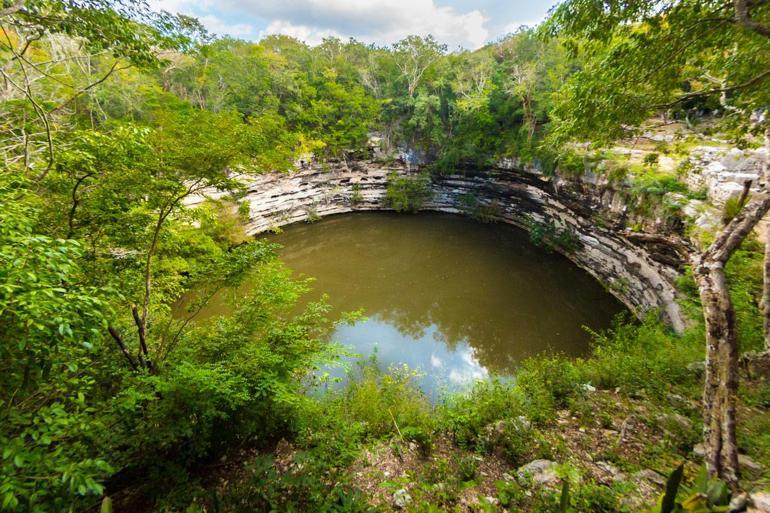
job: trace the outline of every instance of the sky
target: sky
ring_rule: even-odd
[[[411,34],[425,36],[430,34],[453,50],[459,48],[476,49],[524,25],[534,25],[542,21],[554,0],[307,0],[149,0],[154,9],[196,16],[212,33],[256,41],[267,35],[278,34],[289,35],[313,45],[320,43],[324,37],[355,38],[366,43],[389,45]]]

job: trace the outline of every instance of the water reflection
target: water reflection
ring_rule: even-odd
[[[360,355],[376,355],[377,362],[382,366],[406,364],[412,369],[419,372],[418,383],[433,399],[443,391],[451,391],[461,389],[474,382],[489,377],[490,370],[480,363],[476,355],[476,350],[466,341],[461,341],[451,345],[447,344],[438,326],[430,325],[417,336],[400,331],[398,327],[387,320],[376,316],[355,324],[343,326],[337,329],[334,335],[334,340],[350,348]],[[332,378],[340,378],[339,384],[344,382],[346,371],[341,366],[324,370]],[[356,358],[346,358],[347,363],[353,364]]]
[[[383,213],[364,213],[331,217],[311,225],[299,224],[288,227],[282,234],[267,236],[283,245],[282,258],[295,272],[316,277],[314,299],[326,292],[337,313],[363,308],[368,320],[338,328],[333,338],[364,357],[369,356],[376,346],[381,367],[405,363],[424,372],[423,388],[432,395],[442,387],[455,388],[491,374],[509,374],[521,359],[550,349],[577,356],[586,352],[589,338],[583,327],[604,328],[623,307],[594,280],[563,257],[532,246],[525,232],[505,225],[487,225],[457,216],[441,214],[400,215]],[[330,371],[341,377],[343,370]]]

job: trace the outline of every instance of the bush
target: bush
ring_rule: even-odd
[[[556,355],[552,356],[543,356],[526,360],[516,374],[517,389],[520,389],[526,401],[525,408],[525,415],[534,421],[542,422],[553,418],[556,409],[567,407],[570,398],[576,393],[580,393],[581,375],[575,363],[564,356]]]
[[[600,388],[619,388],[627,393],[636,393],[644,388],[656,397],[664,397],[671,385],[681,384],[694,385],[696,377],[686,366],[703,357],[702,335],[699,328],[695,328],[681,337],[676,336],[653,315],[649,315],[640,325],[626,322],[620,317],[611,329],[605,332],[593,334],[592,357],[580,363],[580,369],[584,382],[589,382]]]
[[[468,192],[461,195],[458,199],[458,205],[463,214],[484,223],[491,223],[496,221],[500,215],[501,211],[499,203],[495,200],[487,202],[482,202],[477,195],[471,192]]]
[[[426,432],[432,431],[433,425],[432,406],[422,391],[415,385],[414,378],[418,375],[406,367],[393,367],[386,372],[380,371],[375,360],[370,360],[359,364],[358,375],[353,376],[339,399],[347,419],[362,424],[366,436],[376,438],[393,435],[406,429],[412,433],[409,428]]]
[[[559,227],[554,222],[539,222],[529,217],[526,222],[530,237],[530,241],[535,245],[551,251],[559,251],[565,253],[569,253],[575,251],[580,243],[574,232],[566,228]]]
[[[408,426],[400,430],[404,438],[417,444],[420,451],[424,456],[430,455],[433,445],[432,432],[422,427]]]
[[[445,404],[441,406],[442,427],[452,434],[456,442],[462,447],[483,449],[485,429],[500,420],[522,414],[522,404],[523,400],[518,390],[509,383],[504,383],[498,380],[477,382],[468,394],[458,394],[449,398]]]
[[[407,176],[399,176],[393,173],[388,176],[388,182],[385,200],[386,205],[398,212],[408,212],[415,213],[432,197],[431,180],[430,176],[426,174]]]
[[[645,155],[643,159],[643,163],[644,165],[650,167],[656,167],[659,161],[659,154],[654,152]]]

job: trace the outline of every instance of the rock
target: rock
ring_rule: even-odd
[[[527,430],[531,429],[531,422],[524,416],[518,416],[517,418],[516,416],[516,421],[521,428],[525,430]]]
[[[600,461],[595,464],[602,470],[602,471],[609,475],[610,479],[613,481],[622,481],[626,479],[625,475],[616,467],[612,464],[608,462],[604,461]]]
[[[728,506],[728,511],[731,513],[740,513],[746,511],[749,497],[747,493],[743,492],[734,496],[731,500]]]
[[[743,454],[739,454],[738,457],[739,467],[740,465],[741,469],[748,470],[752,472],[757,473],[762,471],[762,466],[754,461],[748,456]]]
[[[687,399],[678,394],[668,393],[667,398],[670,404],[675,407],[683,407],[688,406],[689,403]]]
[[[521,467],[517,471],[517,477],[520,482],[525,482],[530,481],[534,484],[539,485],[549,484],[557,482],[558,478],[555,471],[557,463],[549,460],[539,459],[531,462]]]
[[[675,426],[684,431],[690,431],[693,427],[692,421],[683,415],[676,413],[671,414],[661,414],[656,417],[659,423],[663,424],[663,428],[670,432],[670,428]]]
[[[586,383],[581,385],[582,390],[586,392],[591,393],[596,391],[596,389],[594,386],[589,383]]]
[[[649,469],[644,469],[633,474],[632,479],[637,484],[641,482],[648,483],[662,488],[666,482],[666,478],[654,471]]]
[[[701,459],[705,457],[705,448],[703,443],[697,443],[693,448],[693,454]]]
[[[405,509],[408,504],[412,502],[412,498],[405,489],[399,489],[394,493],[393,498],[393,503],[395,507],[401,509]]]
[[[495,497],[491,496],[487,496],[486,495],[485,500],[488,504],[495,505],[497,505],[501,502]]]
[[[435,196],[423,206],[427,210],[452,213],[460,212],[458,201],[468,194],[474,194],[485,206],[495,202],[500,206],[495,220],[520,226],[525,215],[537,220],[556,219],[571,227],[580,245],[568,255],[578,266],[588,270],[602,282],[618,284],[611,292],[640,315],[652,309],[659,310],[662,318],[680,333],[687,325],[677,300],[678,294],[675,282],[680,272],[668,263],[656,261],[647,249],[622,238],[598,223],[592,216],[609,212],[601,204],[607,188],[602,181],[597,187],[587,183],[572,188],[569,180],[557,186],[557,179],[544,180],[532,167],[512,160],[499,163],[502,168],[514,168],[521,172],[484,175],[437,175],[431,185]],[[412,149],[399,147],[397,153],[402,155],[401,161],[382,162],[374,160],[316,162],[310,155],[302,158],[298,169],[291,173],[240,174],[235,176],[248,190],[240,201],[249,207],[249,221],[245,226],[247,233],[251,235],[273,230],[289,224],[306,220],[310,209],[319,217],[354,211],[386,210],[388,176],[409,176],[426,155]],[[207,197],[217,198],[218,191],[208,189],[186,198],[184,203],[189,209],[203,204]],[[613,204],[612,211],[623,211],[622,193],[604,198]],[[379,148],[384,138],[374,133],[369,145],[372,150]],[[354,195],[359,198],[354,204],[350,201]],[[624,183],[612,187],[628,187]]]
[[[764,492],[759,492],[751,494],[750,501],[751,503],[748,509],[749,513],[770,513],[770,491],[766,491]]]
[[[741,469],[748,470],[755,473],[762,471],[762,466],[754,461],[748,456],[744,454],[739,454],[738,457],[739,465]],[[701,459],[705,457],[705,448],[703,444],[699,443],[694,446],[693,450],[693,454]]]

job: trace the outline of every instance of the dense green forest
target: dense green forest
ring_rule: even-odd
[[[433,406],[412,384],[410,372],[381,373],[366,365],[342,392],[315,397],[307,374],[338,355],[326,339],[338,323],[325,300],[295,307],[311,286],[282,265],[274,244],[245,236],[249,212],[236,205],[245,192],[238,175],[292,170],[300,159],[340,162],[371,158],[373,135],[380,149],[420,161],[428,174],[488,169],[503,157],[540,168],[546,175],[580,173],[613,141],[631,138],[649,118],[661,112],[689,122],[705,113],[715,116],[710,130],[742,147],[759,147],[767,126],[770,5],[760,2],[568,0],[539,28],[523,28],[479,50],[450,52],[434,38],[411,36],[387,48],[334,38],[312,47],[287,36],[269,36],[256,43],[209,35],[195,18],[151,11],[144,3],[127,0],[5,0],[0,3],[1,143],[0,207],[0,511],[370,511],[367,494],[352,484],[351,470],[362,453],[379,443],[399,451],[439,452],[449,460],[421,467],[409,507],[417,511],[462,510],[460,498],[488,454],[499,454],[512,466],[579,452],[557,436],[559,412],[571,412],[563,424],[609,426],[611,416],[638,420],[642,432],[666,432],[629,456],[620,444],[603,458],[627,469],[653,468],[668,474],[688,458],[705,431],[710,494],[694,511],[722,511],[727,493],[766,488],[770,469],[770,384],[759,376],[730,380],[740,352],[763,351],[763,247],[749,232],[770,206],[762,193],[740,200],[721,232],[699,234],[701,263],[683,275],[680,288],[693,323],[679,336],[652,315],[644,321],[620,320],[610,332],[593,334],[592,356],[577,360],[556,355],[524,361],[514,384],[492,380]],[[477,511],[636,511],[656,505],[623,503],[633,483],[602,484],[581,476],[579,464],[560,467],[558,488],[531,490],[503,480]],[[233,298],[233,313],[200,325],[171,314],[179,299],[196,290],[191,313],[221,291],[233,291],[246,278],[258,284],[246,297]],[[730,440],[765,468],[738,481],[734,465],[720,463],[721,439],[709,430],[711,414]],[[634,192],[648,203],[681,186],[651,173],[652,158]],[[709,348],[734,355],[707,360],[705,382],[724,376],[717,400],[706,395],[706,417],[699,404],[705,373],[692,370]],[[211,187],[228,193],[195,209],[185,208],[185,199]],[[689,463],[679,500],[695,494],[698,464]],[[293,463],[281,462],[281,445],[294,446]],[[733,293],[717,297],[722,279]],[[229,481],[217,488],[211,474]]]

